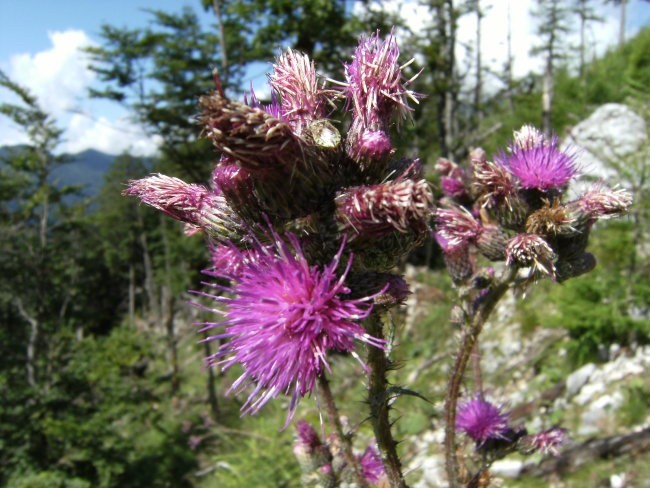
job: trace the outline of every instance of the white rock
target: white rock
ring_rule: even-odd
[[[620,473],[622,474],[614,474],[610,476],[610,487],[613,488],[625,488],[627,485],[627,477],[625,473]]]
[[[566,380],[566,393],[567,397],[571,397],[577,394],[580,390],[589,380],[596,369],[596,365],[592,363],[588,363],[568,376]]]
[[[619,390],[613,393],[599,397],[582,413],[580,425],[578,430],[578,434],[583,435],[590,435],[598,433],[604,428],[608,427],[610,423],[615,423],[614,412],[624,401],[624,396]]]
[[[647,128],[644,119],[635,113],[632,109],[625,105],[612,103],[601,106],[587,118],[572,128],[570,135],[565,142],[564,146],[573,147],[577,151],[580,163],[583,167],[583,173],[606,179],[616,174],[611,166],[611,162],[616,162],[640,150],[641,146],[647,139]]]
[[[494,474],[506,478],[516,478],[519,476],[524,465],[523,461],[511,459],[504,459],[494,462],[490,470]]]
[[[415,467],[414,470],[422,472],[422,478],[411,486],[414,488],[431,488],[445,486],[447,483],[443,458],[439,456],[432,456],[424,458],[420,461],[419,466]]]

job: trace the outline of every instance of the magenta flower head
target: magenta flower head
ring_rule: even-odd
[[[400,66],[398,61],[399,51],[395,38],[392,33],[385,40],[381,40],[378,33],[369,37],[362,37],[354,54],[353,61],[345,66],[346,85],[345,90],[349,102],[353,109],[353,120],[349,134],[350,144],[349,151],[351,156],[356,159],[367,157],[376,158],[388,154],[392,148],[387,130],[391,120],[396,115],[403,119],[411,109],[408,103],[408,98],[417,103],[418,99],[416,94],[406,88],[412,80],[403,80],[402,69],[406,66]]]
[[[310,266],[301,249],[298,239],[293,234],[286,234],[287,242],[282,241],[279,235],[271,231],[269,236],[274,242],[270,245],[254,244],[256,257],[244,265],[234,283],[229,286],[211,284],[214,289],[228,292],[229,296],[201,293],[225,305],[224,320],[219,323],[205,323],[204,331],[223,326],[224,331],[205,340],[229,340],[212,356],[207,358],[208,366],[219,365],[226,369],[238,364],[245,370],[229,390],[240,392],[253,382],[254,387],[242,409],[243,414],[256,413],[268,400],[284,393],[291,396],[287,423],[292,416],[299,400],[313,391],[316,381],[329,367],[326,356],[329,351],[350,352],[355,355],[355,339],[376,347],[384,348],[384,341],[369,336],[358,322],[368,316],[372,309],[371,298],[353,299],[345,297],[351,290],[345,286],[345,280],[351,265],[351,258],[341,274],[336,273],[343,250],[343,244],[329,265],[322,267]],[[232,278],[227,272],[216,270],[205,272],[210,276]]]
[[[508,440],[507,434],[511,431],[507,416],[501,412],[500,408],[478,396],[461,404],[458,408],[456,419],[456,430],[460,431],[465,433],[480,446],[490,439],[501,440]]]
[[[359,456],[359,463],[361,467],[362,474],[366,481],[373,484],[377,483],[386,476],[383,463],[378,451],[374,446],[371,445],[366,448],[363,455]]]
[[[575,156],[560,149],[557,136],[548,138],[529,126],[524,126],[523,130],[515,134],[515,141],[510,147],[510,154],[502,154],[496,158],[497,162],[511,171],[518,179],[521,187],[525,189],[536,189],[542,191],[563,187],[577,174],[577,166],[575,160]]]

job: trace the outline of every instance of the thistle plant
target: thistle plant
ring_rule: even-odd
[[[161,174],[130,182],[126,193],[186,224],[186,234],[204,233],[213,265],[205,271],[205,288],[194,293],[208,300],[196,304],[219,318],[200,325],[206,341],[219,341],[219,349],[205,360],[208,366],[227,369],[237,364],[243,371],[228,391],[247,395],[241,414],[256,414],[275,397],[289,398],[285,428],[293,420],[301,399],[314,395],[325,414],[332,435],[324,440],[307,423],[296,421],[298,435],[294,451],[303,469],[305,485],[334,486],[352,482],[359,486],[407,487],[393,436],[387,373],[392,367],[387,315],[409,295],[408,285],[395,269],[405,256],[432,235],[438,240],[459,295],[458,314],[462,323],[462,335],[446,398],[446,453],[450,486],[471,482],[472,475],[461,481],[455,429],[475,440],[477,450],[506,453],[512,450],[554,452],[564,439],[560,429],[531,435],[510,426],[507,414],[484,398],[481,390],[457,409],[466,365],[491,310],[511,286],[520,289],[545,276],[558,282],[588,271],[595,262],[585,250],[589,231],[596,220],[620,215],[631,204],[628,193],[598,185],[577,200],[564,202],[566,186],[579,169],[574,156],[561,150],[556,139],[527,126],[515,134],[514,141],[490,163],[482,150],[474,150],[470,169],[442,159],[437,164],[444,196],[436,209],[432,187],[424,178],[419,160],[396,154],[393,137],[420,97],[409,88],[414,77],[407,78],[393,33],[382,39],[379,33],[362,38],[350,61],[344,65],[344,81],[322,78],[308,56],[290,49],[279,56],[269,77],[271,104],[263,105],[251,91],[241,103],[226,96],[217,72],[213,73],[216,90],[200,98],[198,121],[220,156],[208,185],[190,184]],[[331,353],[350,355],[367,378],[369,419],[375,438],[362,453],[354,448],[354,433],[344,425],[329,384]],[[497,264],[498,272],[481,266],[480,254]],[[483,455],[484,464],[476,475],[481,477],[493,456]]]

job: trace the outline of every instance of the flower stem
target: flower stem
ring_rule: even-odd
[[[370,417],[377,442],[391,488],[407,488],[401,469],[401,462],[397,454],[396,448],[397,442],[392,438],[389,410],[386,375],[387,367],[387,360],[384,350],[374,347],[369,347],[367,362],[371,369],[368,388],[370,412]],[[381,317],[373,312],[366,320],[366,329],[368,334],[378,339],[384,339]]]
[[[482,297],[465,309],[473,309],[473,315],[468,318],[466,325],[462,331],[461,344],[452,369],[447,390],[444,415],[446,424],[445,429],[445,440],[444,444],[447,476],[450,488],[456,488],[460,486],[460,471],[457,454],[456,433],[456,417],[457,403],[461,385],[468,361],[471,356],[484,325],[498,302],[503,296],[516,276],[517,268],[508,268],[508,270],[500,280]]]
[[[353,470],[356,482],[362,488],[369,488],[368,483],[364,477],[359,462],[353,453],[350,436],[344,432],[338,411],[330,388],[328,379],[324,375],[320,375],[319,382],[320,392],[325,404],[327,415],[330,423],[334,428],[341,443],[343,454],[346,462]]]

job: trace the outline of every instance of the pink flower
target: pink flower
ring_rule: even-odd
[[[574,155],[560,150],[557,135],[548,139],[528,126],[523,126],[528,129],[522,134],[516,133],[515,142],[510,146],[511,154],[502,154],[496,159],[498,163],[507,168],[517,177],[522,188],[546,191],[550,189],[563,187],[578,173]]]
[[[244,263],[234,283],[229,286],[211,285],[214,289],[228,292],[229,296],[201,293],[225,305],[224,321],[215,323],[206,323],[203,330],[225,328],[223,332],[212,336],[205,340],[229,339],[213,356],[207,358],[208,366],[219,365],[226,369],[238,364],[245,370],[229,390],[239,392],[252,382],[253,389],[242,408],[244,414],[257,412],[265,403],[281,394],[291,394],[288,422],[299,400],[312,392],[317,378],[330,368],[326,358],[328,351],[351,352],[354,356],[357,340],[375,347],[384,347],[384,341],[369,336],[358,322],[367,317],[372,310],[371,297],[352,299],[345,297],[351,291],[344,285],[351,263],[350,259],[340,276],[337,271],[343,250],[343,245],[330,264],[321,268],[309,265],[295,236],[287,233],[287,244],[273,231],[269,237],[275,241],[269,245],[254,244],[256,258]],[[211,276],[233,278],[227,272],[216,269],[205,273]]]
[[[461,404],[458,408],[456,420],[456,430],[464,432],[479,445],[483,444],[489,439],[507,439],[506,434],[511,431],[508,423],[508,419],[497,406],[478,396]]]

